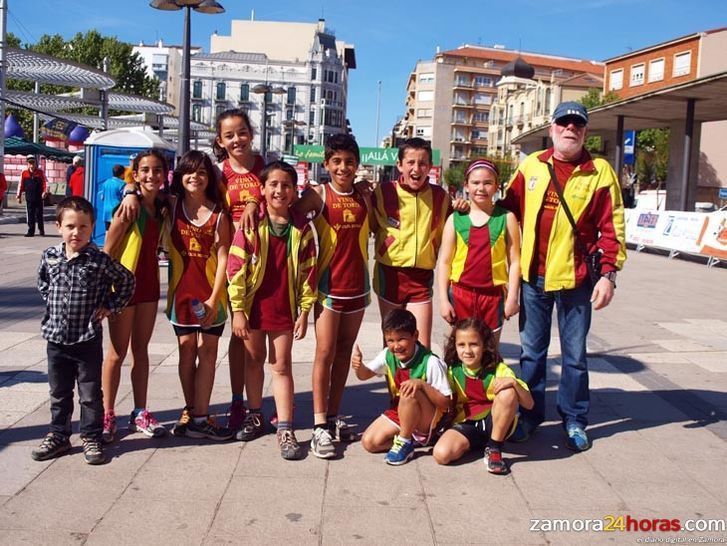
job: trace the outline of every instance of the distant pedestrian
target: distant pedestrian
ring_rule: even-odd
[[[28,230],[24,237],[33,237],[35,234],[35,227],[37,223],[39,234],[45,236],[43,213],[43,200],[47,194],[47,180],[42,170],[37,167],[35,156],[31,154],[26,157],[27,163],[27,169],[22,171],[19,186],[18,184],[17,197],[18,203],[22,203],[22,197],[25,193]]]
[[[71,176],[76,169],[82,162],[82,157],[78,155],[74,156],[71,164],[67,167],[65,179],[66,183],[65,196],[72,196],[70,182]]]
[[[4,173],[0,172],[0,216],[4,215],[3,214],[5,196],[8,188],[6,178]]]
[[[586,451],[591,445],[585,431],[590,407],[586,342],[591,323],[591,311],[606,307],[614,295],[616,272],[621,269],[626,258],[623,203],[617,176],[606,160],[592,157],[584,147],[587,131],[588,115],[584,105],[574,102],[563,102],[555,108],[550,128],[553,147],[529,155],[518,167],[508,186],[505,198],[500,204],[516,214],[522,229],[521,268],[522,272],[520,326],[522,380],[527,382],[535,402],[534,409],[524,411],[512,439],[524,442],[545,419],[546,363],[550,340],[553,306],[557,309],[562,360],[557,406],[566,436],[566,447],[576,451]]]
[[[109,229],[112,221],[113,213],[120,203],[123,197],[123,193],[126,183],[123,178],[127,169],[123,165],[117,164],[112,167],[112,177],[108,178],[101,184],[100,193],[100,198],[103,203],[103,220],[107,230]],[[163,164],[166,165],[166,159]]]
[[[84,197],[85,175],[85,168],[83,163],[79,164],[71,175],[69,185],[70,183],[70,187],[71,195]]]
[[[101,464],[105,462],[101,441],[103,421],[103,407],[101,381],[103,352],[101,320],[122,311],[134,291],[134,276],[123,266],[98,249],[90,240],[93,230],[94,218],[93,207],[87,200],[77,197],[63,198],[57,209],[57,226],[62,238],[62,243],[43,251],[38,273],[38,288],[47,306],[41,327],[42,336],[47,341],[48,377],[50,387],[51,417],[50,430],[38,448],[31,453],[33,459],[41,461],[59,456],[70,449],[71,423],[73,411],[74,386],[77,382],[81,409],[80,428],[85,460],[88,464]]]

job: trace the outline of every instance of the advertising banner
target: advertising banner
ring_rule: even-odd
[[[704,255],[724,260],[727,259],[727,211],[720,211],[709,214],[709,221],[705,229],[696,242],[700,253]]]
[[[398,157],[398,148],[382,148],[360,147],[361,165],[395,165]],[[311,163],[322,163],[324,159],[324,147],[320,145],[295,145],[294,151],[299,160]],[[441,163],[440,152],[438,149],[433,149],[433,165],[438,165]]]

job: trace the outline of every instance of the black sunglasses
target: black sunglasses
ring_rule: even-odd
[[[555,123],[559,126],[566,127],[572,123],[576,128],[582,128],[586,126],[587,122],[581,118],[577,116],[565,116],[555,120]]]

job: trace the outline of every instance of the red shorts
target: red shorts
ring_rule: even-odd
[[[374,277],[373,281],[374,289],[378,297],[388,303],[399,306],[414,303],[430,303],[432,298],[433,270],[417,268],[402,268],[389,266],[376,262],[374,269]]]
[[[431,424],[428,431],[423,431],[415,430],[412,434],[412,439],[423,447],[431,444],[433,439],[433,434],[437,419],[437,414]],[[381,414],[394,425],[398,428],[400,428],[400,422],[397,408],[390,408],[386,410]]]
[[[462,320],[468,318],[477,318],[484,322],[492,331],[498,331],[502,326],[504,318],[504,297],[505,291],[504,286],[474,290],[453,282],[451,286],[451,299],[457,320]]]
[[[318,298],[318,303],[327,309],[342,314],[349,314],[358,312],[366,308],[370,303],[370,294],[366,294],[362,296],[351,298],[338,298],[319,293]]]

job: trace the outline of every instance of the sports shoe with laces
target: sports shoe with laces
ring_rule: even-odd
[[[589,439],[584,429],[578,425],[569,425],[566,430],[567,439],[565,443],[567,448],[579,452],[588,450],[591,446]]]
[[[385,457],[385,463],[396,466],[405,464],[413,457],[414,451],[414,446],[413,441],[403,441],[397,434],[394,438],[392,446]]]
[[[300,459],[302,455],[300,446],[293,431],[289,429],[277,430],[277,437],[282,458],[288,460],[296,460]]]
[[[85,462],[92,465],[99,465],[106,462],[106,458],[103,451],[102,443],[96,438],[83,438],[83,449]]]
[[[117,430],[115,413],[112,409],[104,413],[102,436],[102,441],[107,444],[113,442]]]
[[[335,456],[335,447],[330,433],[327,428],[319,427],[314,428],[311,440],[311,451],[317,458],[327,459]]]
[[[248,412],[248,413],[243,422],[241,430],[237,432],[236,439],[241,441],[248,442],[253,440],[263,435],[265,431],[264,426],[262,413],[258,412]]]
[[[182,412],[179,419],[172,428],[172,435],[180,437],[186,436],[187,428],[191,421],[191,414],[189,408],[185,407]]]
[[[246,409],[243,400],[234,400],[228,408],[227,417],[227,428],[228,428],[236,432],[240,430],[243,424],[246,414]]]
[[[493,447],[486,447],[484,454],[484,462],[488,472],[501,475],[507,474],[509,470],[507,463],[503,460],[501,450]]]
[[[232,439],[234,434],[230,429],[219,426],[210,415],[206,420],[201,423],[192,420],[187,426],[186,436],[192,438],[203,438],[218,441],[224,441]]]
[[[140,432],[149,437],[156,438],[164,436],[167,431],[150,412],[145,409],[136,416],[132,413],[129,419],[129,430],[133,432]]]
[[[31,457],[37,461],[42,461],[57,457],[70,450],[71,446],[69,439],[59,433],[49,432],[44,438],[38,448],[34,449],[31,453]]]

